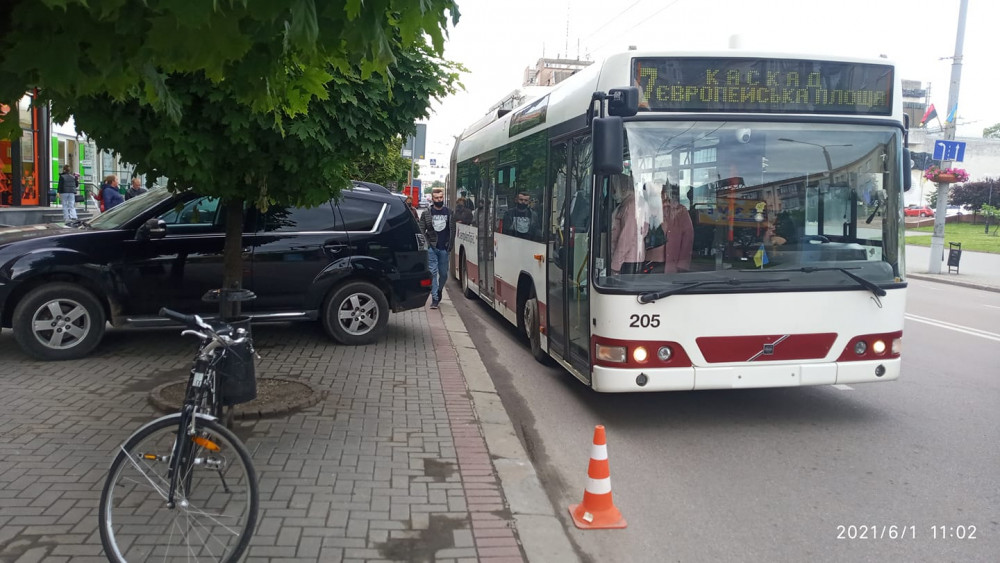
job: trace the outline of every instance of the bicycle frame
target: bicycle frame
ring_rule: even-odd
[[[211,420],[218,420],[221,408],[217,386],[218,380],[213,365],[216,359],[216,353],[221,350],[221,355],[225,355],[227,346],[217,334],[209,335],[192,330],[184,330],[181,335],[192,334],[201,338],[202,344],[191,372],[178,426],[178,431],[168,468],[169,486],[167,498],[167,506],[172,509],[176,506],[175,497],[178,475],[184,473],[188,465],[192,442],[192,438],[197,435],[197,419],[201,417]],[[210,415],[205,415],[198,411],[205,393],[210,394]]]

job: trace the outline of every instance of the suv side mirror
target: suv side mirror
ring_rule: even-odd
[[[136,234],[136,239],[141,241],[164,238],[166,234],[166,222],[157,218],[151,218],[146,221],[138,230]]]
[[[617,116],[609,117],[594,117],[592,124],[593,166],[594,173],[599,175],[606,174],[620,174],[623,170],[624,130],[622,118]]]

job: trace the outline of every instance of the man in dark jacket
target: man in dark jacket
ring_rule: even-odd
[[[140,178],[134,177],[131,182],[131,186],[126,192],[124,196],[125,200],[127,200],[142,194],[147,193],[147,189],[142,187]]]
[[[63,212],[64,222],[68,223],[77,220],[76,204],[76,200],[75,196],[79,189],[79,179],[72,173],[69,165],[64,165],[58,181],[58,193],[59,191]]]
[[[444,189],[435,187],[432,193],[432,205],[420,218],[420,227],[427,240],[428,246],[428,267],[432,276],[431,309],[437,309],[441,300],[442,292],[447,279],[448,269],[448,254],[450,249],[451,235],[454,229],[451,210],[444,205]]]

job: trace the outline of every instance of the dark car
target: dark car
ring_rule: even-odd
[[[201,299],[222,284],[226,209],[218,198],[153,190],[76,227],[41,225],[0,229],[0,325],[12,328],[17,342],[30,355],[47,360],[73,359],[86,355],[100,342],[108,322],[115,326],[162,326],[171,323],[157,315],[161,306],[210,318],[218,315],[218,304]],[[386,332],[388,313],[422,307],[429,296],[431,282],[427,265],[425,240],[403,202],[379,185],[356,182],[337,199],[313,208],[273,207],[263,213],[250,206],[244,213],[243,254],[243,287],[257,294],[254,300],[243,303],[243,312],[255,321],[320,320],[330,336],[343,344],[365,344],[379,339]]]

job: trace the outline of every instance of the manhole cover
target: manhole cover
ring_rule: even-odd
[[[237,405],[233,409],[235,419],[251,419],[284,415],[315,405],[325,396],[326,392],[318,390],[306,382],[282,378],[258,377],[257,382],[257,398],[252,401]],[[149,402],[156,408],[165,412],[176,412],[180,410],[186,389],[187,379],[159,385],[149,393]]]

